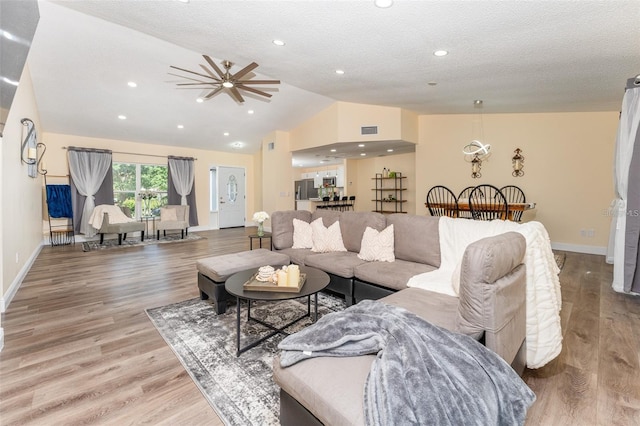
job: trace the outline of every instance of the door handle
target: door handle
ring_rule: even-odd
[[[220,201],[221,204],[225,203],[225,201]]]

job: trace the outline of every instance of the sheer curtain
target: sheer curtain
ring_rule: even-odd
[[[95,229],[88,224],[88,220],[95,207],[95,195],[100,188],[107,174],[111,170],[112,158],[111,150],[98,150],[70,147],[68,147],[69,171],[75,187],[79,194],[86,197],[83,209],[81,214],[77,219],[80,224],[80,232],[90,237],[96,234]]]
[[[174,204],[189,205],[189,222],[190,226],[198,226],[194,177],[195,175],[194,158],[190,157],[184,157],[168,156],[168,162],[169,169],[168,178],[168,200],[169,204]]]
[[[619,292],[630,290],[630,282],[625,283],[625,274],[629,280],[629,273],[634,274],[636,267],[636,262],[625,266],[625,240],[627,232],[627,224],[629,177],[631,163],[634,153],[634,147],[638,133],[638,127],[640,123],[640,85],[635,84],[635,79],[629,79],[623,100],[621,113],[617,136],[615,153],[614,170],[616,197],[612,203],[612,219],[609,243],[606,261],[614,263],[614,270],[612,288]],[[636,191],[636,183],[632,181],[632,185]]]

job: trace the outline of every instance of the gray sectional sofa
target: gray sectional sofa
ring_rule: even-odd
[[[459,297],[406,286],[407,281],[414,275],[434,270],[440,266],[440,252],[438,218],[401,214],[383,215],[371,212],[297,211],[273,212],[271,219],[274,250],[287,254],[292,262],[322,269],[331,276],[330,290],[344,295],[348,304],[365,299],[380,299],[390,304],[402,307],[439,326],[474,337],[503,358],[518,372],[522,372],[525,365],[526,303],[526,279],[523,261],[527,243],[520,233],[510,232],[476,241],[467,247],[461,265]],[[363,391],[366,378],[375,355],[341,358],[322,357],[310,359],[283,369],[276,358],[274,365],[274,379],[281,388],[281,409],[280,420],[282,425],[319,424],[363,424]],[[293,218],[310,222],[322,216],[325,227],[339,220],[343,241],[348,252],[315,253],[308,249],[293,249]],[[390,224],[394,224],[394,262],[367,262],[358,258],[362,236],[366,227],[382,230]]]

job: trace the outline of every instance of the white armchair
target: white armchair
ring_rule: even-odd
[[[156,227],[157,239],[160,240],[160,231],[163,231],[163,235],[166,236],[166,230],[180,230],[183,240],[186,233],[188,235],[189,217],[189,205],[168,205],[160,209],[160,221],[156,223]]]

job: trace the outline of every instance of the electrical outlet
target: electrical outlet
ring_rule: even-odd
[[[19,254],[17,251],[15,254],[15,262],[18,263],[19,263]]]
[[[580,235],[582,238],[586,238],[587,237],[587,233],[586,229],[582,228],[581,230],[580,228]]]
[[[595,235],[595,230],[593,229],[587,229],[587,237],[589,238],[593,238]]]

